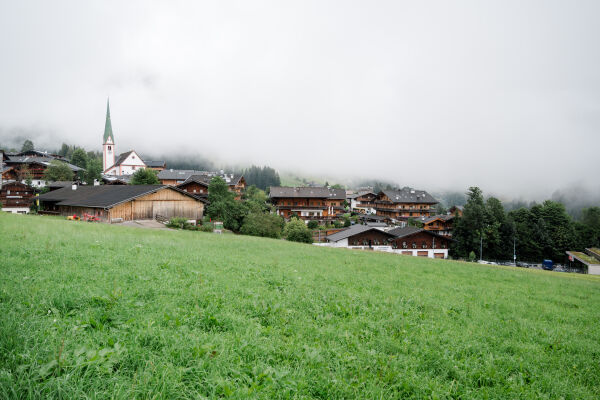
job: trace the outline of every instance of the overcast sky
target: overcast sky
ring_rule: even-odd
[[[118,153],[132,149],[142,153],[201,154],[228,164],[251,163],[331,177],[373,177],[430,190],[478,185],[487,191],[519,193],[529,196],[577,183],[596,189],[600,170],[600,1],[507,1],[239,1],[188,2],[74,1],[2,1],[0,5],[0,142],[15,134],[30,136],[41,147],[57,148],[62,141],[100,150],[108,95]]]

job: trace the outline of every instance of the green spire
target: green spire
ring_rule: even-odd
[[[109,100],[107,100],[107,109],[105,126],[104,135],[104,141],[103,143],[107,143],[109,136],[114,144],[115,143],[113,134],[110,116]]]

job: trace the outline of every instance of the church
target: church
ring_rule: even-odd
[[[116,157],[116,146],[111,122],[109,101],[107,105],[106,119],[103,140],[103,174],[111,176],[130,176],[140,169],[147,168],[153,169],[157,171],[161,171],[165,169],[166,165],[164,161],[158,161],[144,160],[133,150],[123,153]]]

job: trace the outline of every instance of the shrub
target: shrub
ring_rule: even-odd
[[[276,238],[280,238],[284,222],[282,217],[275,214],[255,212],[252,212],[245,217],[240,231],[242,234],[254,236]]]
[[[343,224],[341,221],[337,220],[333,223],[334,228],[340,228],[344,225]]]
[[[167,226],[171,228],[184,229],[188,229],[190,225],[187,221],[187,219],[182,217],[173,217],[175,218],[171,218],[171,219],[167,225]]]
[[[200,230],[203,232],[213,232],[214,228],[214,224],[211,222],[205,222],[200,226],[199,230]]]
[[[318,221],[312,220],[308,222],[307,227],[310,229],[314,229],[318,228],[319,224]]]
[[[305,243],[312,243],[313,241],[311,232],[308,228],[304,222],[295,218],[289,221],[285,226],[284,231],[284,235],[289,241],[293,241]]]
[[[476,260],[476,256],[474,252],[475,251],[471,251],[469,254],[469,260],[470,262],[474,262]]]

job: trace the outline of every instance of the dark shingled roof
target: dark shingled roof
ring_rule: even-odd
[[[426,219],[420,219],[419,221],[425,224],[426,224],[435,220],[438,219],[445,221],[448,221],[454,218],[454,215],[448,215],[444,214],[442,215],[437,215],[425,218]]]
[[[358,234],[373,230],[383,233],[391,238],[395,237],[394,236],[386,232],[380,230],[374,227],[365,225],[353,225],[353,226],[325,237],[328,241],[335,242],[345,239]]]
[[[272,198],[321,198],[346,200],[346,193],[344,189],[332,189],[324,187],[271,187],[269,195]]]
[[[409,226],[405,226],[407,227],[400,227],[393,229],[387,232],[399,238],[412,235],[423,231],[427,233],[427,231],[421,228]]]
[[[78,167],[67,162],[63,160],[48,156],[40,157],[42,156],[10,156],[8,160],[5,161],[5,164],[41,164],[39,165],[49,166],[52,161],[55,160],[67,164],[72,171],[77,172],[83,170],[82,168]]]
[[[114,166],[121,165],[127,158],[130,154],[134,152],[133,150],[123,153],[121,153],[116,161],[113,165]],[[112,166],[108,168],[110,169]]]
[[[206,201],[176,188],[163,185],[103,185],[99,186],[80,186],[74,191],[70,186],[43,194],[38,199],[43,202],[57,202],[57,205],[75,206],[97,208],[111,208],[121,203],[149,194],[165,189],[170,190],[175,190],[187,196],[203,202]]]
[[[387,232],[398,238],[402,238],[404,237],[411,236],[414,234],[424,232],[433,236],[445,239],[449,241],[454,241],[451,238],[420,228],[409,226],[401,228],[396,228]]]
[[[165,161],[153,160],[143,160],[144,164],[146,164],[147,167],[155,168],[164,167],[166,166],[166,162]]]
[[[393,203],[417,203],[432,204],[436,204],[439,202],[425,191],[421,190],[417,190],[409,188],[404,188],[400,190],[384,190],[380,193],[386,194]]]

